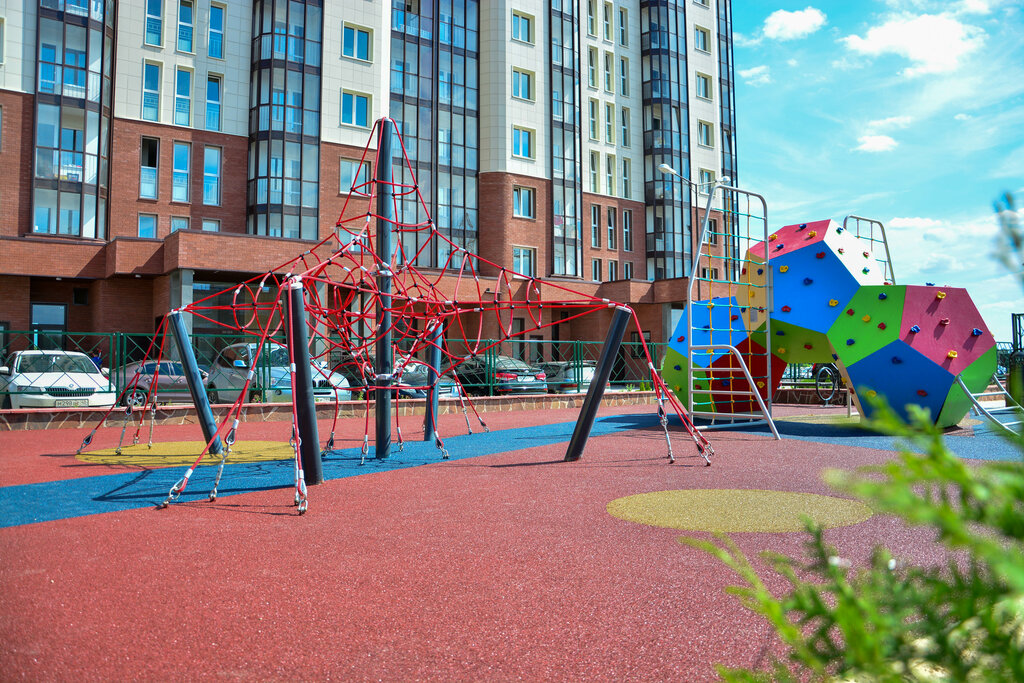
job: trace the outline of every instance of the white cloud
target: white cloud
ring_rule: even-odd
[[[990,3],[986,0],[964,0],[960,6],[960,10],[965,13],[982,14],[988,14],[991,10]]]
[[[913,117],[905,115],[900,115],[877,120],[870,121],[867,125],[870,130],[874,131],[897,128],[900,129],[905,128],[913,122]]]
[[[853,35],[840,39],[847,48],[856,53],[875,57],[886,54],[896,54],[909,60],[913,65],[903,71],[903,75],[910,77],[925,74],[950,72],[956,69],[965,57],[981,46],[985,34],[981,29],[961,22],[949,14],[944,13],[935,15],[925,14],[920,15],[902,14],[891,17],[884,23],[868,30],[864,37]]]
[[[959,113],[954,116],[954,120],[959,121],[967,121],[973,119],[970,115],[963,113]]]
[[[787,65],[791,67],[795,67],[799,64],[798,60],[794,58],[791,58],[786,61]]]
[[[925,217],[894,217],[888,221],[887,225],[893,228],[904,228],[921,229],[935,227],[942,225],[942,221]]]
[[[826,22],[826,15],[821,11],[813,7],[809,6],[803,10],[795,11],[778,10],[769,15],[764,22],[763,31],[764,36],[770,39],[785,41],[803,38],[819,30]]]
[[[855,148],[857,151],[872,152],[882,152],[889,151],[895,148],[898,144],[892,137],[885,135],[864,135],[858,138],[859,145]]]
[[[765,65],[761,65],[747,69],[740,70],[739,75],[748,84],[754,86],[759,86],[768,84],[772,82],[769,67]]]

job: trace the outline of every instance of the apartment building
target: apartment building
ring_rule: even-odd
[[[693,263],[695,229],[705,197],[657,167],[665,163],[696,184],[737,175],[730,0],[219,0],[43,0],[0,6],[0,329],[151,332],[163,313],[271,268],[332,235],[353,184],[367,180],[373,162],[361,159],[375,119],[389,115],[398,122],[421,191],[440,230],[461,246],[507,268],[636,307],[651,339],[664,341],[672,308],[682,304]],[[544,339],[601,339],[606,321],[594,318],[555,326],[534,335]],[[437,268],[449,255],[436,244],[420,252],[419,268]],[[402,221],[424,220],[422,207],[410,200],[398,207]],[[215,332],[209,321],[195,320],[195,331]],[[410,234],[406,253],[421,249]]]

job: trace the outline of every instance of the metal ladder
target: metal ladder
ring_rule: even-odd
[[[1009,422],[1003,422],[998,417],[1002,415],[1010,415],[1014,417],[1021,418],[1024,409],[1013,399],[997,376],[993,373],[992,380],[998,387],[997,391],[985,391],[977,393],[971,392],[959,375],[957,381],[963,391],[969,396],[973,406],[972,410],[979,415],[983,415],[994,424],[1012,434],[1020,433],[1019,427],[1024,421],[1020,419]],[[985,408],[978,399],[992,396],[1002,396],[1007,404],[1003,407],[990,409]],[[1018,427],[1017,431],[1012,427]]]

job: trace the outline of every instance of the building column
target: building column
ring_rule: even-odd
[[[170,275],[170,309],[175,310],[193,304],[193,288],[194,270],[182,268],[174,271]],[[191,335],[193,331],[193,320],[191,315],[181,317],[187,331]]]

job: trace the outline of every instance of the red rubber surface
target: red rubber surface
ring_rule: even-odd
[[[681,532],[624,522],[605,513],[608,501],[640,492],[692,488],[751,488],[830,493],[819,478],[822,467],[852,467],[885,459],[884,452],[714,431],[715,464],[706,469],[677,430],[677,465],[666,464],[661,432],[644,430],[591,439],[582,462],[562,463],[565,444],[332,481],[310,489],[310,511],[296,517],[289,489],[251,493],[207,503],[177,504],[166,510],[133,510],[0,530],[0,668],[4,680],[193,680],[199,678],[239,678],[249,680],[714,680],[714,662],[749,666],[761,662],[774,641],[767,627],[722,590],[735,579],[713,559],[676,541]],[[855,562],[865,562],[873,543],[881,542],[918,561],[936,561],[942,556],[925,534],[878,516],[861,524],[829,531],[826,537]],[[55,433],[0,434],[3,481],[54,471],[40,453],[57,450]],[[768,548],[793,554],[802,552],[803,534],[733,534],[748,554]],[[491,428],[565,420],[564,411],[486,415]]]

